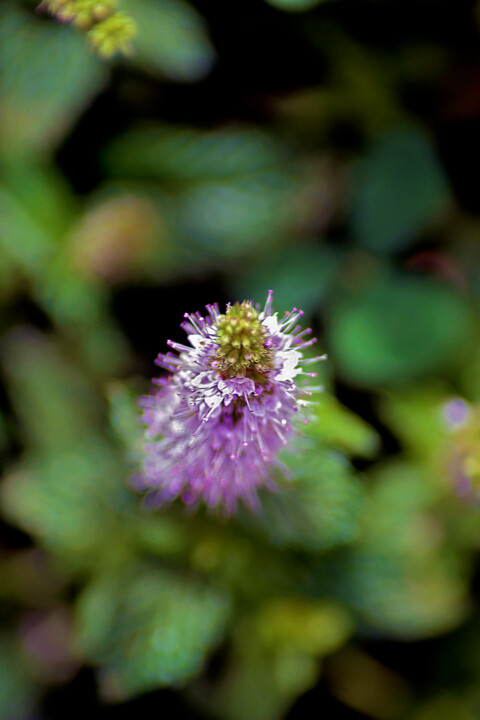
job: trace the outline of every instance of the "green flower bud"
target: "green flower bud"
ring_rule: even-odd
[[[260,320],[257,312],[250,302],[244,301],[227,308],[225,315],[220,315],[217,322],[217,337],[218,349],[216,359],[220,373],[226,378],[237,378],[248,377],[260,383],[273,366],[273,350],[266,345],[266,332]]]

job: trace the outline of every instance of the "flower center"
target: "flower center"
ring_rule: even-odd
[[[266,331],[258,317],[258,313],[247,300],[227,308],[225,315],[219,315],[217,323],[217,344],[216,363],[221,375],[226,378],[240,378],[247,377],[261,383],[266,381],[266,375],[273,367],[273,350],[268,346]]]

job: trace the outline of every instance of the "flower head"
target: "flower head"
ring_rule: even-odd
[[[168,376],[155,381],[161,388],[156,394],[142,399],[148,442],[142,471],[137,478],[137,484],[142,490],[153,489],[156,503],[168,502],[179,496],[188,504],[195,505],[202,500],[210,507],[221,507],[226,514],[234,512],[239,498],[252,509],[258,508],[257,489],[263,485],[275,488],[270,476],[271,465],[281,465],[277,455],[294,431],[299,409],[305,423],[309,421],[304,409],[312,402],[308,398],[321,387],[308,387],[308,379],[316,377],[316,373],[304,371],[304,366],[321,358],[304,359],[302,351],[314,343],[315,339],[305,340],[311,329],[302,330],[296,322],[304,314],[295,308],[280,320],[272,308],[272,292],[270,291],[263,311],[249,301],[228,305],[224,314],[220,314],[217,304],[207,306],[208,315],[186,314],[182,327],[187,332],[189,345],[167,342],[176,353],[160,354],[155,362],[169,372]]]
[[[450,435],[449,452],[450,457],[448,464],[453,487],[457,495],[465,500],[480,503],[480,407],[471,405],[461,398],[453,398],[442,407],[444,420]]]

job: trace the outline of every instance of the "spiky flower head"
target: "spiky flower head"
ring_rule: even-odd
[[[252,509],[258,508],[257,489],[261,486],[275,487],[270,475],[272,466],[283,466],[277,455],[295,431],[299,417],[308,423],[309,396],[322,388],[309,386],[309,379],[316,377],[316,373],[306,371],[303,367],[322,358],[304,359],[302,351],[314,343],[315,339],[305,340],[311,329],[302,330],[296,322],[304,314],[295,308],[280,320],[272,307],[271,290],[263,310],[249,301],[227,306],[225,313],[221,315],[217,304],[207,306],[208,315],[186,314],[181,327],[186,331],[190,345],[167,342],[176,353],[160,354],[155,362],[169,372],[168,376],[154,381],[161,387],[157,393],[142,399],[148,441],[142,470],[135,480],[138,488],[152,491],[152,502],[162,504],[180,496],[185,503],[194,505],[203,500],[210,508],[217,507],[227,514],[234,512],[239,499]]]

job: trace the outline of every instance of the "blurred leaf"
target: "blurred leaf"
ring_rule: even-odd
[[[112,577],[103,577],[88,585],[77,606],[77,641],[79,649],[93,662],[106,664],[102,671],[104,691],[122,698],[163,685],[181,685],[200,671],[205,657],[219,642],[223,633],[229,610],[228,600],[216,591],[192,578],[180,577],[165,570],[136,568],[121,572]]]
[[[57,602],[65,584],[65,578],[60,571],[52,557],[34,546],[8,554],[4,557],[0,556],[0,574],[2,578],[0,589],[0,595],[3,600],[14,602],[21,606],[29,608],[53,606]]]
[[[355,382],[368,385],[399,384],[429,372],[440,371],[448,364],[460,358],[467,348],[474,331],[471,312],[467,302],[450,287],[425,277],[401,276],[383,271],[371,278],[366,277],[361,287],[352,294],[351,298],[333,308],[330,317],[329,336],[332,350],[331,355],[338,363],[339,369],[344,376]]]
[[[6,637],[0,637],[0,717],[4,720],[27,720],[32,717],[31,713],[35,703],[38,691],[27,669],[24,658],[12,640]]]
[[[0,415],[0,456],[8,445],[9,439],[8,428],[6,420],[2,412]]]
[[[4,249],[8,269],[9,265],[17,266],[22,275],[27,277],[32,285],[34,299],[41,304],[50,316],[65,332],[69,339],[74,338],[82,350],[86,359],[97,372],[120,372],[128,354],[123,337],[106,311],[106,292],[95,279],[88,278],[72,265],[67,254],[60,252],[54,235],[66,221],[61,211],[55,215],[57,202],[61,205],[61,198],[57,196],[57,191],[40,169],[37,177],[20,191],[21,201],[5,187],[0,186],[0,249]],[[14,186],[21,185],[20,180],[8,177]],[[42,185],[46,195],[43,204]],[[22,165],[16,165],[17,172]],[[32,206],[27,208],[24,202]]]
[[[124,338],[108,310],[108,296],[105,288],[94,278],[86,276],[70,265],[68,256],[58,253],[52,260],[38,282],[37,298],[62,331],[66,339],[73,341],[81,349],[83,357],[96,375],[109,375],[122,372],[129,356],[129,350]]]
[[[271,170],[287,159],[283,148],[264,132],[250,128],[231,128],[205,132],[195,129],[156,125],[131,129],[112,142],[105,153],[105,164],[114,174],[129,175],[136,177],[155,178],[186,183],[207,178],[214,179],[228,179],[232,176]]]
[[[321,41],[329,53],[332,66],[331,96],[327,105],[333,105],[334,116],[331,121],[347,122],[347,126],[355,127],[357,132],[362,130],[367,137],[376,138],[383,131],[392,127],[392,123],[399,123],[406,115],[399,99],[398,86],[395,77],[395,65],[391,61],[391,53],[369,46],[369,44],[355,41],[352,37],[331,24],[328,32],[324,32]]]
[[[122,513],[130,498],[125,482],[124,471],[118,459],[105,442],[90,440],[69,451],[58,450],[53,454],[28,454],[22,468],[8,476],[2,488],[2,499],[6,514],[23,528],[38,538],[42,545],[51,551],[69,556],[69,562],[96,563],[99,557],[99,549],[104,543],[105,553],[120,554],[123,550],[122,538],[130,531],[122,528],[125,518]]]
[[[52,238],[62,239],[71,221],[72,216],[76,209],[76,202],[66,183],[57,168],[43,163],[33,162],[31,158],[26,158],[19,155],[9,158],[9,162],[4,164],[2,170],[5,186],[30,218],[32,222],[43,228]]]
[[[260,608],[258,616],[258,633],[263,643],[272,649],[296,651],[321,657],[332,653],[344,644],[354,630],[352,620],[348,612],[339,606],[322,600],[297,597],[299,598],[275,598],[269,601]]]
[[[412,714],[411,720],[450,720],[454,718],[457,720],[476,720],[478,715],[468,698],[465,698],[445,692],[438,696],[425,702]]]
[[[2,252],[10,262],[17,266],[24,272],[31,274],[35,277],[39,275],[48,262],[54,249],[53,239],[47,229],[25,209],[22,204],[6,187],[0,186],[0,241]]]
[[[42,153],[55,148],[68,132],[78,115],[103,85],[105,78],[105,71],[100,62],[84,48],[84,39],[71,28],[58,26],[55,22],[39,22],[36,18],[11,7],[6,7],[0,15],[0,103],[2,107],[0,122],[0,138],[2,142],[2,152],[7,155],[13,151],[22,155]]]
[[[283,234],[292,222],[294,207],[291,182],[287,175],[273,174],[260,174],[247,179],[240,178],[224,182],[207,182],[189,188],[179,200],[178,209],[179,230],[204,249],[216,257],[233,256],[240,252],[251,251],[259,244],[271,243]]]
[[[143,452],[144,434],[144,429],[141,424],[138,400],[140,393],[119,382],[112,382],[107,389],[107,395],[110,407],[110,421],[116,437],[126,451],[128,456],[132,461],[138,459]]]
[[[288,93],[275,98],[275,104],[283,120],[287,122],[289,131],[297,137],[305,147],[305,139],[313,140],[316,146],[332,145],[332,141],[339,129],[346,128],[348,133],[353,131],[355,138],[359,136],[375,139],[380,133],[405,120],[408,116],[399,96],[397,72],[397,57],[376,45],[358,41],[342,29],[340,23],[331,22],[339,5],[335,8],[332,1],[326,8],[326,14],[321,11],[316,14],[318,19],[323,15],[321,22],[305,23],[303,27],[309,40],[322,51],[329,68],[327,75],[318,86],[292,87]],[[345,147],[351,143],[340,129],[342,136],[341,144]]]
[[[322,601],[299,598],[279,598],[270,600],[259,608],[255,616],[241,619],[236,625],[230,660],[227,664],[224,676],[207,697],[214,715],[229,720],[275,720],[283,716],[293,700],[317,681],[320,666],[319,659],[343,645],[352,631],[349,615],[339,607]]]
[[[340,264],[340,258],[327,246],[307,246],[280,248],[272,253],[267,262],[259,263],[256,258],[249,272],[233,278],[234,294],[239,297],[258,298],[262,297],[268,288],[274,289],[275,308],[288,309],[299,306],[308,314],[314,313],[319,307],[326,293],[330,288]]]
[[[368,655],[351,643],[329,660],[327,684],[333,696],[349,707],[369,718],[377,720],[393,720],[400,717],[404,717],[403,712],[411,707],[411,699],[408,686],[401,676],[382,663]]]
[[[291,558],[281,554],[267,541],[259,536],[258,528],[254,524],[251,514],[245,511],[237,516],[238,523],[226,527],[218,524],[209,524],[205,527],[199,526],[193,535],[189,534],[189,541],[191,545],[190,561],[193,568],[206,577],[214,577],[219,585],[231,588],[241,605],[257,605],[260,598],[271,597],[272,592],[292,592],[302,574]],[[245,534],[245,528],[252,530],[252,526],[258,532]],[[245,582],[247,576],[249,581]]]
[[[64,448],[76,447],[101,429],[102,415],[99,399],[83,374],[70,363],[55,343],[50,342],[33,328],[21,328],[7,335],[2,346],[2,359],[10,380],[11,400],[20,419],[30,448],[57,452]]]
[[[121,5],[135,20],[138,30],[133,42],[135,49],[132,61],[148,71],[158,72],[173,81],[198,81],[209,72],[215,59],[215,54],[208,37],[204,21],[191,5],[181,0],[121,0]]]
[[[344,544],[353,540],[358,532],[363,503],[363,494],[360,484],[352,475],[346,462],[341,456],[321,450],[316,445],[305,445],[297,454],[285,460],[294,477],[292,481],[283,481],[278,492],[262,495],[262,516],[251,516],[245,521],[260,529],[277,547],[288,547],[318,551]]]
[[[442,168],[429,139],[423,132],[414,127],[404,127],[391,130],[378,139],[358,167],[352,203],[352,224],[354,236],[359,244],[368,250],[388,252],[402,250],[415,242],[420,234],[430,226],[449,198],[449,190]]]
[[[448,437],[448,430],[445,418],[442,411],[449,398],[446,390],[436,386],[415,388],[415,391],[392,395],[385,398],[382,404],[381,414],[404,444],[406,449],[414,456],[423,460],[430,461],[438,458],[439,451],[443,453]]]
[[[414,466],[399,462],[390,464],[377,472],[376,483],[365,519],[365,532],[360,541],[347,552],[345,564],[339,563],[335,571],[337,575],[337,590],[344,601],[358,611],[360,619],[369,632],[409,640],[429,637],[453,629],[463,620],[468,609],[467,592],[468,562],[446,544],[440,520],[435,514],[434,505],[439,496],[439,492],[426,482],[424,474]]]
[[[201,250],[216,260],[252,250],[258,243],[273,245],[296,223],[298,180],[290,167],[285,149],[264,133],[250,129],[239,129],[205,132],[189,129],[180,130],[164,127],[150,127],[136,130],[121,137],[109,147],[105,157],[106,167],[115,173],[128,173],[134,177],[159,179],[170,194],[170,203],[165,208],[167,223],[173,230],[180,249],[189,243],[195,251]]]
[[[296,12],[299,12],[311,9],[317,5],[328,1],[330,0],[266,0],[269,4],[281,10]]]
[[[3,251],[3,245],[1,235],[1,222],[0,225],[0,303],[3,305],[7,305],[9,300],[15,293],[22,281],[18,266],[10,256]],[[1,196],[0,198],[0,207],[1,205]]]
[[[130,525],[132,537],[136,547],[143,553],[156,556],[163,556],[184,555],[188,546],[188,537],[185,532],[184,519],[179,520],[166,513],[154,516],[143,513],[131,518]]]
[[[284,716],[288,708],[297,697],[314,685],[318,678],[320,663],[318,658],[294,649],[286,649],[276,652],[269,651],[255,636],[255,632],[251,625],[244,621],[237,624],[232,666],[220,685],[214,688],[209,701],[211,715],[227,720],[276,720]]]
[[[67,552],[82,560],[96,559],[101,540],[109,538],[104,548],[112,552],[121,551],[121,539],[129,529],[123,527],[123,512],[131,496],[125,485],[125,470],[115,449],[103,435],[103,417],[100,399],[88,381],[58,348],[35,331],[24,330],[12,333],[4,340],[3,355],[11,392],[11,401],[20,420],[27,448],[23,464],[8,478],[3,488],[4,507],[8,515],[28,531],[39,537],[44,545],[58,552]]]
[[[324,392],[319,398],[320,405],[315,412],[315,418],[308,426],[306,433],[314,438],[318,438],[321,443],[344,451],[351,454],[369,458],[375,455],[379,447],[379,437],[376,431],[361,418],[337,401],[334,396]]]

